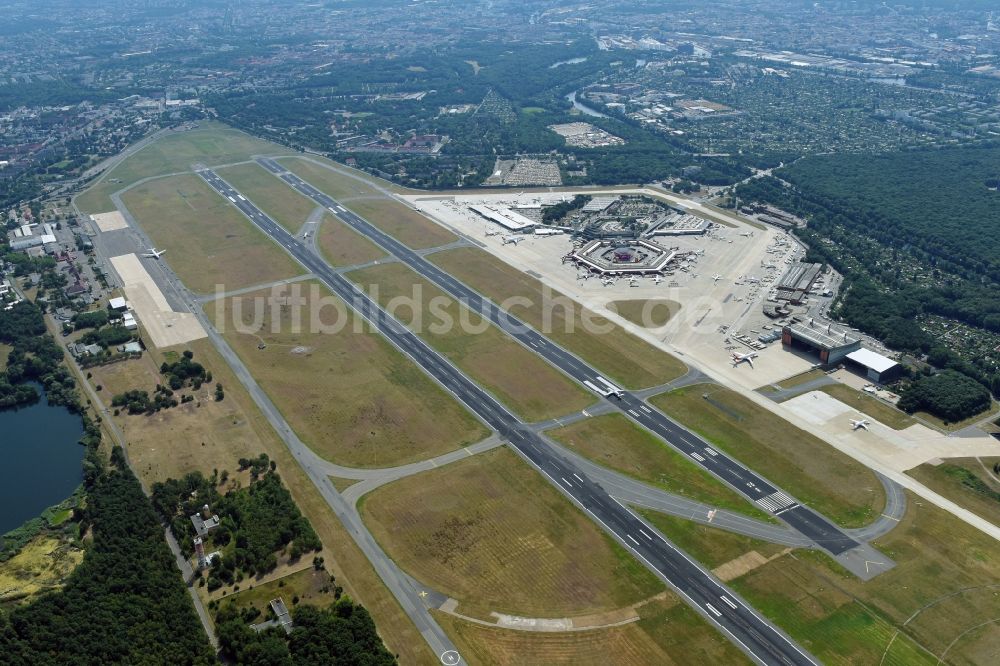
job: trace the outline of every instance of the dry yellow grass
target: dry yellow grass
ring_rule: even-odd
[[[65,579],[83,559],[84,551],[75,545],[54,537],[43,534],[28,542],[18,553],[8,560],[0,563],[0,603],[29,600],[34,595],[61,587]]]
[[[110,415],[125,435],[130,460],[135,470],[147,484],[172,477],[177,478],[195,469],[209,476],[214,468],[235,470],[238,458],[257,456],[263,449],[260,439],[250,426],[241,406],[228,398],[220,402],[214,401],[214,383],[205,385],[196,392],[186,389],[180,392],[195,394],[196,401],[150,415],[129,415],[122,411],[118,416]],[[113,395],[134,389],[145,390],[151,394],[163,378],[157,370],[164,357],[155,351],[147,351],[142,358],[90,369],[93,384],[103,386],[102,398],[109,406]],[[184,346],[167,350],[177,352],[190,348],[195,354],[195,359],[215,374],[222,359],[209,361],[214,350],[208,340],[200,340]]]
[[[0,372],[5,371],[7,366],[9,353],[14,349],[11,346],[0,343]]]
[[[521,417],[529,421],[540,421],[580,410],[593,403],[594,398],[547,363],[407,267],[401,264],[395,263],[354,272],[348,275],[387,308],[397,298],[413,299],[418,305],[417,310],[409,306],[398,308],[396,315],[399,319]]]
[[[487,619],[491,611],[531,617],[579,616],[628,606],[663,591],[663,584],[557,491],[539,473],[507,449],[498,449],[383,486],[362,499],[361,512],[373,535],[396,562],[419,581],[460,601],[458,612]]]
[[[320,455],[339,464],[362,467],[384,467],[418,461],[486,438],[488,430],[411,361],[358,319],[343,303],[313,281],[282,287],[280,293],[300,293],[305,304],[299,326],[293,325],[292,307],[263,305],[258,326],[251,326],[254,298],[272,296],[270,291],[219,300],[205,307],[216,324],[300,437]],[[345,324],[339,332],[311,332],[313,322],[333,327],[339,322]],[[311,304],[318,304],[323,297],[331,304],[313,318]],[[239,332],[233,323],[242,320],[248,332]]]
[[[323,256],[331,265],[340,267],[349,266],[370,262],[388,255],[372,242],[329,214],[326,214],[317,236],[317,243]]]
[[[502,666],[554,666],[558,665],[575,666],[587,665],[644,666],[655,664],[665,666],[686,666],[690,664],[723,664],[727,666],[750,663],[740,651],[669,591],[664,598],[648,602],[638,607],[639,620],[628,624],[582,631],[551,633],[519,631],[481,625],[440,612],[433,613],[469,663]]]
[[[545,317],[545,295],[557,302],[570,302],[568,298],[543,286],[541,282],[477,248],[460,248],[432,254],[429,259],[468,285],[498,303],[515,296],[529,301],[532,305],[511,307],[511,312],[599,369],[607,376],[630,388],[639,388],[664,383],[683,375],[687,369],[681,361],[637,338],[572,301],[571,312],[559,305],[552,308],[548,327]],[[592,332],[584,324],[584,316],[608,332]]]
[[[252,224],[226,199],[215,192],[197,175],[183,175],[150,181],[131,190],[123,196],[123,201],[156,246],[168,252],[163,258],[190,289],[202,293],[211,293],[218,284],[229,290],[294,276],[304,272],[298,264]]]

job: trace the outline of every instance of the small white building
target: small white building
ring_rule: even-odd
[[[123,316],[123,325],[126,329],[131,330],[137,329],[137,322],[134,316],[131,312],[125,312]]]
[[[122,297],[116,297],[109,299],[108,307],[112,310],[122,312],[127,309],[127,301]]]

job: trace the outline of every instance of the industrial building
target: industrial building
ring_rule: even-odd
[[[895,361],[883,355],[864,348],[848,353],[846,359],[853,365],[863,371],[868,379],[874,383],[885,384],[893,381],[898,378],[902,372],[902,366]]]
[[[782,300],[797,304],[802,303],[816,281],[822,268],[822,264],[797,262],[791,265],[779,281],[775,288],[777,300]]]
[[[505,208],[494,207],[486,205],[470,205],[469,209],[490,221],[498,224],[512,232],[526,232],[538,226],[536,222],[518,213]]]
[[[702,235],[708,232],[712,225],[710,221],[691,214],[676,214],[668,216],[645,233],[646,237],[663,236]]]
[[[845,331],[836,331],[830,325],[824,326],[816,326],[811,323],[796,323],[786,326],[782,329],[782,345],[788,348],[798,348],[818,352],[820,362],[825,365],[834,365],[847,357],[850,353],[861,349],[861,340],[851,336]]]

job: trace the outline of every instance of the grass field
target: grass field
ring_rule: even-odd
[[[458,240],[457,236],[416,211],[410,206],[393,199],[369,184],[335,172],[300,158],[289,158],[281,161],[287,168],[329,195],[372,224],[411,248],[419,249],[444,245]]]
[[[915,419],[891,405],[887,404],[868,394],[843,384],[838,383],[821,387],[819,390],[828,394],[873,419],[895,430],[901,430],[917,423]]]
[[[926,464],[910,469],[906,473],[930,488],[985,519],[1000,525],[1000,482],[990,471],[1000,460],[995,458],[981,458],[982,462],[974,458],[957,458],[949,459],[937,466]]]
[[[324,218],[316,239],[320,251],[324,258],[332,265],[337,267],[350,266],[369,262],[388,256],[378,246],[331,215],[327,213]]]
[[[738,665],[750,663],[741,652],[672,593],[666,593],[664,599],[653,600],[638,607],[639,620],[629,624],[583,631],[552,633],[518,631],[480,625],[438,611],[433,614],[470,663],[495,666],[646,666],[653,664],[664,666],[686,666],[692,664],[711,664]]]
[[[0,343],[0,372],[5,371],[7,366],[8,361],[8,357],[13,348],[11,346]]]
[[[123,195],[123,201],[156,246],[168,251],[164,258],[189,289],[202,293],[211,293],[218,284],[229,290],[302,274],[302,268],[262,232],[257,229],[233,206],[196,175],[183,175],[146,182]]]
[[[1000,594],[1000,552],[995,541],[929,504],[917,502],[911,494],[908,511],[898,527],[874,544],[895,560],[897,567],[865,584],[835,568],[825,556],[797,553],[777,559],[735,582],[738,591],[829,664],[885,663],[902,664],[937,663],[918,648],[917,643],[950,664],[983,664],[995,662],[1000,636],[1000,626],[995,622]],[[962,634],[986,622],[978,631]],[[880,660],[891,641],[885,661]]]
[[[879,481],[869,469],[831,446],[722,386],[701,384],[655,396],[651,402],[675,419],[792,494],[800,501],[814,508],[842,526],[853,527],[869,523],[883,510],[885,502],[884,491]]]
[[[687,369],[679,360],[635,337],[605,319],[585,310],[582,306],[545,287],[537,280],[479,249],[460,248],[432,254],[430,260],[473,288],[499,303],[509,298],[519,297],[532,303],[528,306],[518,304],[510,309],[513,314],[537,329],[546,332],[551,339],[575,353],[613,379],[631,389],[661,384],[683,375]],[[583,320],[585,315],[608,332],[587,331]],[[542,305],[550,300],[559,299],[550,310]],[[571,307],[561,307],[563,302],[572,303]],[[543,299],[543,294],[548,294],[550,299]]]
[[[491,611],[531,617],[564,617],[603,612],[634,604],[662,591],[664,585],[548,483],[544,477],[508,449],[500,448],[378,488],[361,501],[362,516],[380,545],[405,570],[421,582],[460,601],[459,613],[488,619]]]
[[[635,324],[649,328],[659,328],[669,322],[681,309],[681,304],[675,301],[663,299],[636,299],[632,300],[620,300],[609,303],[609,308],[616,312],[622,317]]]
[[[395,263],[350,273],[348,277],[365,289],[385,307],[390,308],[395,299],[416,297],[417,310],[408,305],[398,309],[393,314],[518,415],[528,421],[539,421],[581,410],[594,402],[595,398],[533,353],[404,265]]]
[[[295,606],[293,599],[298,598],[298,603],[313,605],[321,608],[329,605],[335,601],[334,590],[336,583],[327,572],[310,567],[274,580],[250,587],[245,584],[242,590],[226,597],[225,603],[234,603],[240,610],[254,607],[261,611],[261,615],[255,622],[265,621],[270,615],[269,600],[281,597],[290,610]]]
[[[779,382],[776,384],[781,388],[793,388],[822,377],[826,375],[821,369],[812,369],[794,376]]]
[[[295,235],[316,207],[315,203],[299,193],[258,164],[254,163],[219,169],[217,173],[264,212],[290,232]]]
[[[597,463],[671,492],[718,507],[750,515],[765,520],[773,519],[679,453],[670,448],[658,439],[620,414],[609,414],[587,419],[546,433],[577,453]]]
[[[147,484],[168,478],[178,478],[191,471],[198,470],[209,476],[213,469],[212,461],[222,461],[218,469],[235,471],[238,458],[256,456],[262,449],[260,438],[249,426],[245,412],[237,402],[230,400],[214,401],[214,385],[205,384],[197,393],[197,401],[159,412],[149,416],[120,414],[112,417],[126,436],[128,453],[134,469]],[[151,394],[157,384],[164,381],[157,369],[164,359],[163,354],[149,349],[141,358],[89,369],[92,384],[102,386],[102,397],[109,405],[113,396],[132,389],[146,390]],[[178,353],[188,348],[194,352],[194,358],[215,374],[222,363],[207,340],[199,340],[187,345],[162,351]],[[227,392],[232,387],[224,383]]]
[[[247,160],[254,154],[291,154],[289,150],[276,144],[260,140],[220,123],[202,122],[198,129],[184,132],[171,133],[145,147],[119,164],[104,175],[101,180],[76,199],[77,206],[85,213],[99,213],[115,210],[109,195],[144,178],[189,171],[193,162],[213,166]]]
[[[765,557],[770,557],[784,550],[783,546],[707,526],[649,510],[641,510],[640,514],[654,526],[668,536],[670,540],[689,555],[713,569],[733,560],[751,551],[755,551]]]
[[[224,335],[300,437],[321,456],[339,464],[362,467],[385,467],[418,461],[486,438],[488,431],[411,361],[365,325],[336,298],[312,281],[284,288],[283,294],[299,293],[303,301],[300,324],[295,325],[293,309],[280,302],[260,307],[257,325],[253,326],[254,297],[270,297],[270,291],[217,301],[205,307],[218,326],[224,320]],[[242,321],[245,332],[238,332],[235,322]],[[332,332],[337,325],[344,325],[340,332]]]
[[[84,555],[83,549],[62,539],[43,533],[25,544],[13,557],[0,563],[0,606],[8,604],[25,602],[35,595],[61,587],[65,579],[82,560]]]

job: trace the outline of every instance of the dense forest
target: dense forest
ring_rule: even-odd
[[[12,666],[35,666],[75,664],[98,666],[111,663],[154,664],[210,664],[216,661],[163,536],[163,530],[149,501],[126,464],[119,448],[112,455],[113,466],[99,475],[90,485],[83,521],[92,529],[93,539],[80,566],[71,574],[62,590],[44,595],[29,604],[0,615],[0,652],[3,663]]]
[[[767,201],[807,220],[809,227],[795,231],[809,246],[809,259],[830,264],[845,276],[845,284],[833,313],[850,324],[883,340],[889,347],[923,357],[936,368],[955,370],[1000,393],[1000,379],[995,359],[977,349],[957,346],[921,325],[928,315],[966,324],[987,334],[1000,332],[1000,297],[997,290],[1000,263],[997,259],[998,236],[992,231],[1000,195],[986,186],[993,164],[1000,156],[1000,148],[969,148],[952,150],[920,151],[876,157],[833,155],[806,158],[769,176],[749,181],[736,189],[740,202]],[[953,375],[940,381],[954,383]]]
[[[956,422],[987,410],[990,406],[990,392],[980,384],[970,378],[951,370],[946,370],[938,374],[922,377],[910,383],[907,388],[901,395],[898,405],[903,410],[911,413],[921,410],[929,410],[950,422]]]
[[[38,392],[28,382],[39,382],[44,386],[50,403],[65,406],[74,411],[78,410],[75,382],[69,370],[62,364],[63,354],[62,350],[51,336],[47,334],[41,309],[33,302],[23,301],[8,310],[0,311],[0,343],[12,346],[12,351],[8,354],[6,370],[0,372],[0,408],[35,403],[39,398]]]
[[[397,663],[395,658],[384,646],[366,609],[354,603],[348,597],[342,597],[332,607],[321,609],[308,605],[295,606],[292,611],[293,629],[287,636],[280,628],[272,628],[258,633],[249,627],[250,618],[240,614],[231,603],[223,606],[216,617],[220,644],[223,653],[236,663],[247,666],[391,666]]]
[[[309,522],[300,512],[272,465],[268,465],[266,455],[263,472],[259,466],[253,469],[250,486],[231,489],[223,496],[217,489],[224,480],[218,474],[206,479],[200,472],[193,472],[180,479],[170,479],[152,486],[152,501],[160,515],[171,524],[175,535],[187,553],[193,553],[193,529],[188,516],[200,512],[207,503],[212,513],[220,517],[220,525],[207,536],[206,550],[218,549],[222,554],[209,571],[207,582],[209,589],[236,582],[245,577],[269,572],[277,566],[277,554],[286,548],[290,558],[295,559],[308,552],[321,549],[322,545]]]

